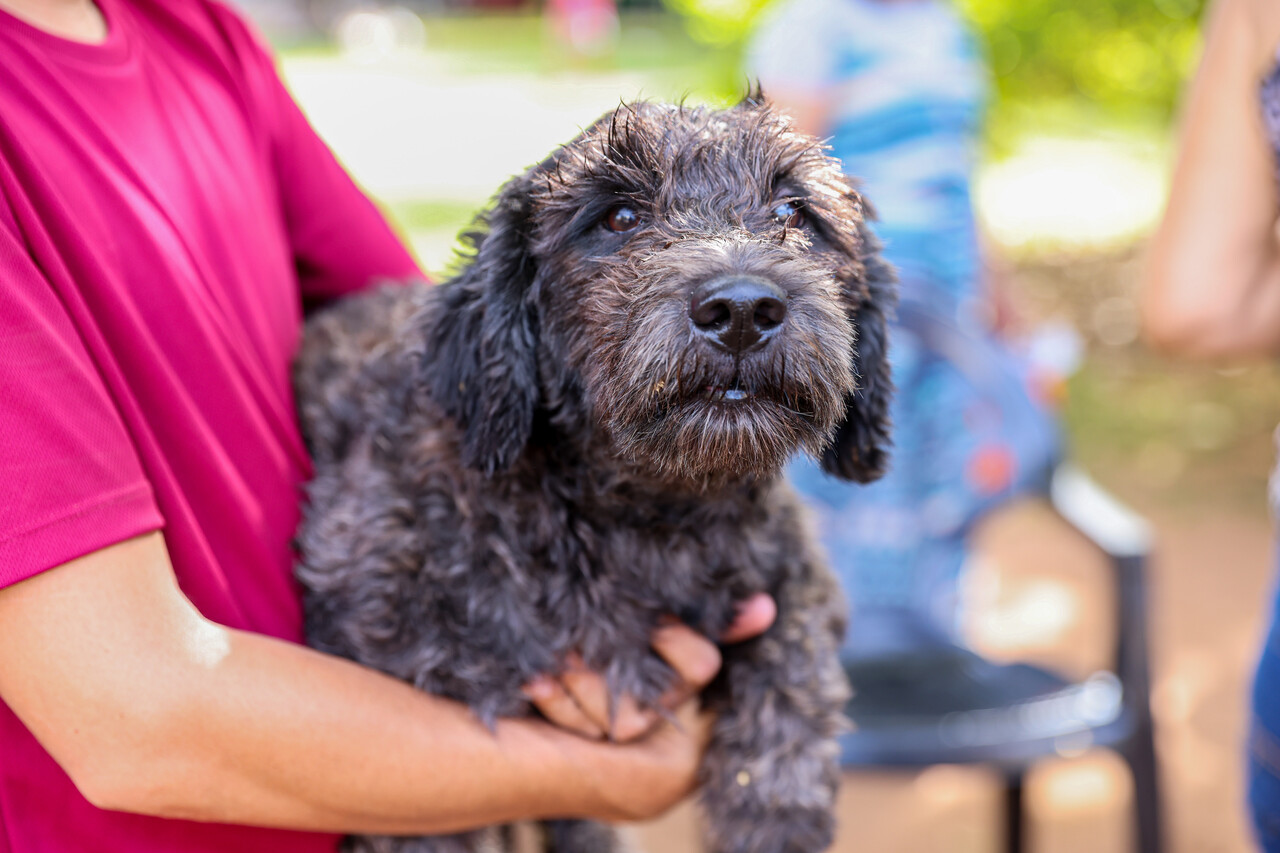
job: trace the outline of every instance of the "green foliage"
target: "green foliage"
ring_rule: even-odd
[[[957,5],[984,38],[1001,102],[1031,102],[1043,98],[1082,98],[1111,111],[1154,111],[1167,118],[1195,61],[1198,44],[1198,18],[1204,0],[1076,0],[1068,5],[1056,0],[956,0]]]
[[[701,43],[721,47],[741,47],[760,13],[772,0],[664,0],[665,4],[684,19],[690,36]]]
[[[1194,62],[1198,45],[1198,18],[1205,0],[1007,0],[954,0],[986,45],[997,89],[996,120],[1007,110],[1043,104],[1047,100],[1081,101],[1114,114],[1149,116],[1166,121],[1175,106],[1182,86]],[[692,39],[736,57],[761,11],[773,0],[663,0],[666,6],[679,15]]]

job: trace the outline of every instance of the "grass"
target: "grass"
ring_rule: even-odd
[[[385,206],[390,215],[401,227],[403,231],[408,232],[429,230],[433,231],[446,230],[455,234],[471,222],[480,209],[481,205],[461,201],[418,199],[389,204]]]
[[[692,41],[677,20],[668,15],[652,12],[631,12],[627,14],[613,50],[597,58],[573,58],[551,36],[541,16],[526,14],[449,15],[427,20],[427,48],[448,58],[452,67],[462,72],[481,73],[497,71],[551,72],[562,71],[650,71],[662,69],[688,73],[690,79],[705,79],[704,71],[734,60],[726,51],[710,51]]]

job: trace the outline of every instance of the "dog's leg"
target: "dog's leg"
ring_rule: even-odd
[[[708,815],[708,851],[715,853],[818,853],[830,846],[834,831],[833,811],[839,778],[837,734],[847,725],[842,712],[850,691],[836,654],[845,624],[844,600],[833,578],[822,565],[799,556],[776,594],[778,615],[774,625],[760,638],[725,648],[725,665],[707,698],[719,715],[702,768],[703,800]]]
[[[415,837],[401,836],[349,836],[343,842],[340,853],[509,853],[509,833],[505,833],[502,827],[491,827],[471,832],[448,835]]]
[[[544,822],[545,838],[545,853],[625,853],[627,848],[622,845],[615,829],[605,824],[581,820],[554,820]]]

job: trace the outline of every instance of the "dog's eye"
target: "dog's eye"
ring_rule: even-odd
[[[798,228],[804,225],[806,219],[802,204],[796,201],[787,201],[775,206],[772,212],[775,218],[787,228]]]
[[[620,205],[610,210],[604,220],[605,227],[614,232],[621,233],[628,232],[636,228],[640,223],[640,217],[635,209],[627,205]]]

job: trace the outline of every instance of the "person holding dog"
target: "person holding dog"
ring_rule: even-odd
[[[1200,68],[1186,95],[1179,153],[1166,210],[1150,245],[1141,293],[1142,319],[1147,340],[1161,350],[1192,358],[1215,361],[1275,357],[1280,351],[1280,255],[1275,231],[1280,208],[1277,157],[1280,145],[1280,8],[1264,0],[1219,0],[1211,7]],[[1280,609],[1275,609],[1254,682],[1248,750],[1249,805],[1257,840],[1266,851],[1280,851]]]
[[[279,81],[268,53],[237,15],[213,0],[0,0],[0,377],[0,851],[333,851],[340,833],[436,834],[523,818],[579,816],[613,820],[653,816],[689,793],[708,729],[694,698],[720,666],[716,645],[679,624],[659,628],[651,644],[681,678],[667,703],[675,722],[626,701],[611,710],[601,677],[582,670],[528,684],[527,693],[548,720],[504,720],[490,733],[461,706],[304,646],[291,543],[309,465],[292,408],[289,368],[305,305],[335,299],[375,281],[417,275],[415,263],[314,133]],[[755,636],[773,621],[774,603],[760,595],[746,602],[725,642]]]

